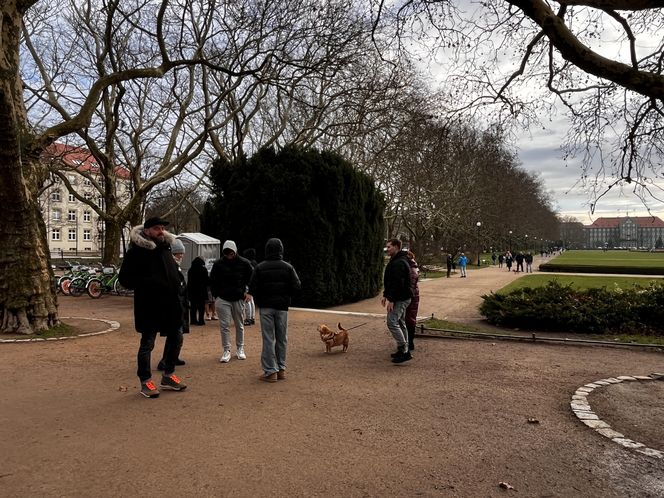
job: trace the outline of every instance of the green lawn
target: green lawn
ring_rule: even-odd
[[[543,286],[549,281],[556,280],[562,285],[572,285],[573,288],[580,289],[599,288],[603,287],[612,288],[615,286],[622,288],[626,288],[638,285],[644,287],[648,286],[652,282],[657,282],[664,283],[664,278],[632,277],[586,276],[572,275],[562,275],[530,274],[517,279],[512,282],[498,291],[499,294],[506,294],[514,290],[526,287],[533,288]]]
[[[569,250],[550,260],[548,262],[555,264],[567,265],[630,266],[643,268],[646,267],[664,267],[664,252],[643,252],[620,250],[611,250],[607,251],[595,250]]]

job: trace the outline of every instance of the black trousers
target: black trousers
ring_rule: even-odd
[[[190,324],[196,324],[200,325],[205,323],[204,319],[205,307],[205,299],[199,302],[193,301],[190,302]]]
[[[147,381],[152,377],[151,372],[151,354],[154,348],[156,337],[159,332],[142,332],[137,358],[137,374],[141,382]],[[173,373],[175,369],[175,362],[179,355],[182,344],[182,331],[175,331],[166,336],[166,341],[164,349],[164,375],[169,375]]]

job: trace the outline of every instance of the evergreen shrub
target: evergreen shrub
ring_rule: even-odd
[[[648,335],[664,336],[664,285],[657,283],[644,287],[636,286],[628,289],[614,288],[595,288],[583,290],[574,289],[569,285],[562,285],[554,279],[542,287],[518,289],[505,295],[492,293],[484,296],[480,311],[490,323],[501,326],[533,330],[556,331],[575,333],[637,333]]]
[[[331,306],[375,296],[382,287],[384,231],[384,199],[369,176],[354,169],[352,165],[337,154],[288,146],[277,153],[272,149],[261,150],[251,157],[232,162],[221,159],[214,162],[210,177],[214,193],[205,207],[200,223],[204,232],[221,240],[231,239],[236,241],[240,252],[249,247],[255,248],[258,262],[262,260],[266,241],[273,236],[283,240],[285,251],[284,259],[293,264],[302,281],[302,291],[294,300],[294,305],[316,307]]]

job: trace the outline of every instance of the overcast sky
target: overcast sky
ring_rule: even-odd
[[[594,214],[590,214],[590,203],[595,201],[584,190],[579,180],[581,176],[581,158],[563,161],[560,146],[563,141],[567,124],[564,119],[560,119],[552,126],[545,129],[531,130],[531,136],[524,135],[518,142],[518,154],[524,169],[539,174],[544,182],[545,190],[551,193],[559,213],[575,217],[585,224],[591,223],[599,217],[629,216],[658,216],[664,219],[664,205],[654,199],[647,201],[651,211],[650,215],[639,198],[627,188],[622,191],[616,188],[599,200]]]

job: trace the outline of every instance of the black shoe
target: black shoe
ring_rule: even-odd
[[[175,361],[175,365],[177,366],[181,366],[186,364],[186,362],[184,360],[178,359]]]
[[[403,353],[399,350],[397,350],[397,351],[391,354],[391,358],[395,358],[401,354]]]
[[[402,363],[408,361],[412,359],[410,352],[405,352],[407,353],[400,352],[398,355],[391,360],[394,363]]]
[[[166,370],[165,369],[165,365],[163,361],[163,360],[158,363],[157,370],[162,371]]]

